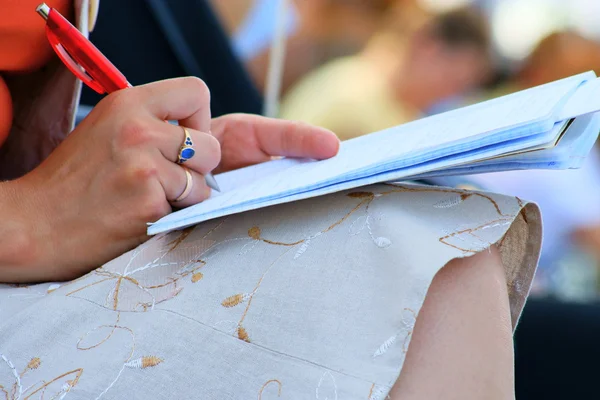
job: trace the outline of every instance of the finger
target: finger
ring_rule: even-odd
[[[211,126],[210,93],[208,88],[202,80],[192,77],[185,77],[165,80],[135,87],[128,90],[136,90],[145,101],[148,111],[160,120],[175,120],[179,121],[181,125],[187,126],[199,131],[209,132]]]
[[[334,133],[326,129],[300,122],[268,118],[255,115],[243,114],[233,114],[214,119],[211,130],[212,134],[223,143],[225,137],[232,134],[241,137],[249,137],[254,138],[260,150],[269,156],[281,156],[307,158],[322,159],[330,158],[336,155],[339,149],[340,142]]]
[[[201,174],[206,174],[212,171],[219,163],[221,159],[221,150],[219,141],[213,136],[190,128],[186,128],[192,141],[193,156],[185,162],[185,166]],[[168,160],[174,163],[178,161],[181,147],[184,142],[185,136],[183,126],[179,126],[157,122],[156,130],[160,132],[160,136],[157,140],[157,145],[163,156]]]
[[[159,178],[167,199],[172,206],[178,208],[186,207],[193,204],[196,204],[210,197],[211,190],[206,184],[204,176],[192,170],[187,169],[192,179],[188,183],[188,177],[186,173],[186,169],[182,166],[164,160],[164,163],[160,163],[160,169]],[[178,201],[176,200],[182,196],[185,197]]]

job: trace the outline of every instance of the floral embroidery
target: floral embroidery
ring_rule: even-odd
[[[398,335],[399,334],[394,334],[394,335],[387,339],[375,352],[373,356],[373,358],[379,357],[380,356],[386,353],[391,346],[396,342]]]
[[[221,303],[223,307],[229,308],[234,307],[242,303],[247,301],[251,296],[250,294],[237,294],[227,298]]]
[[[514,218],[499,218],[476,227],[460,230],[446,235],[440,238],[439,241],[444,244],[466,253],[476,253],[488,247],[492,244],[485,241],[475,234],[476,232],[492,228],[506,226],[511,224]],[[464,236],[469,236],[475,239],[476,243],[468,242],[475,244],[477,247],[469,248],[464,248],[457,244],[452,243],[452,239],[463,241],[465,241]]]
[[[134,360],[130,361],[125,364],[126,367],[134,369],[143,369],[156,366],[164,361],[162,359],[155,356],[145,356]]]
[[[391,389],[390,387],[378,386],[374,383],[371,387],[369,393],[368,400],[386,400],[391,399],[391,397],[388,393]]]
[[[330,371],[326,371],[321,377],[316,388],[316,400],[338,400],[337,386],[336,381]]]
[[[237,329],[237,335],[239,339],[244,341],[250,343],[250,339],[248,334],[245,328],[240,325],[239,325]]]
[[[169,253],[172,252],[178,248],[188,237],[194,230],[197,226],[192,226],[181,231],[180,235],[175,239],[171,242],[169,244],[170,247],[168,251]]]
[[[408,344],[413,331],[417,316],[416,312],[409,308],[404,308],[402,316],[402,320],[403,326],[401,330],[386,340],[373,354],[373,358],[376,358],[385,354],[396,342],[398,338],[402,333],[404,331],[406,331],[402,349],[402,350],[405,355],[408,349]]]
[[[460,204],[467,199],[472,196],[472,193],[462,193],[442,200],[434,204],[433,207],[438,208],[451,208],[456,206]]]
[[[59,284],[52,284],[47,288],[47,292],[48,294],[51,293],[59,288],[60,288],[61,285]]]
[[[307,250],[309,245],[312,240],[334,229],[345,221],[354,213],[366,204],[368,205],[376,196],[370,192],[354,192],[348,194],[348,197],[355,198],[359,198],[363,199],[361,202],[348,212],[339,220],[335,222],[323,230],[305,238],[294,242],[283,242],[270,240],[261,236],[262,234],[260,227],[254,226],[248,230],[248,236],[256,242],[261,241],[268,244],[290,247],[301,245],[295,254],[294,259],[298,258]],[[383,247],[387,247],[389,239],[382,238],[381,243]]]
[[[413,310],[409,308],[404,308],[403,312],[402,321],[407,328],[408,332],[404,340],[403,347],[403,352],[406,354],[408,350],[408,346],[413,332],[417,317],[417,313]]]
[[[192,277],[191,281],[194,283],[196,283],[202,279],[203,278],[203,274],[201,272],[197,272],[193,274]]]
[[[118,268],[112,267],[112,263],[97,269],[87,275],[83,286],[68,291],[65,295],[71,297],[79,297],[85,294],[89,289],[100,286],[106,287],[107,295],[103,302],[99,297],[87,297],[87,299],[100,306],[114,311],[145,312],[153,309],[155,305],[168,300],[178,295],[183,288],[179,286],[184,278],[188,278],[193,284],[201,281],[204,276],[200,271],[207,263],[198,257],[212,247],[216,242],[203,238],[196,241],[197,247],[184,252],[181,247],[178,252],[171,252],[175,245],[181,246],[182,241],[171,241],[167,249],[163,249],[157,257],[155,251],[148,251],[145,245],[139,247],[131,253],[126,264],[115,262]],[[188,237],[192,231],[181,233],[180,237]]]
[[[247,300],[247,305],[238,323],[236,332],[239,339],[249,343],[250,339],[248,333],[244,327],[243,328],[243,323],[247,315],[251,305],[253,298],[258,290],[266,275],[271,269],[283,256],[289,252],[290,248],[285,251],[276,259],[273,262],[266,270],[261,277],[257,283],[253,291],[248,295]],[[224,307],[228,307],[224,304],[228,304],[233,301],[232,298],[239,298],[235,295],[227,298],[221,303]]]
[[[359,198],[372,200],[375,196],[374,197],[374,193],[370,192],[358,191],[356,192],[352,192],[347,195],[348,197],[355,198]]]
[[[9,385],[4,385],[0,384],[0,393],[3,393],[7,400],[14,400],[23,399],[27,400],[35,398],[42,398],[47,394],[55,399],[57,398],[62,399],[76,386],[83,372],[82,368],[75,369],[64,373],[52,379],[33,384],[25,388],[25,376],[30,371],[39,369],[42,365],[41,359],[37,357],[32,358],[20,374],[14,365],[6,355],[0,353],[0,360],[6,364],[11,371],[15,381]]]
[[[267,387],[271,386],[276,383],[278,387],[277,392],[277,397],[281,397],[282,385],[280,381],[276,379],[272,379],[272,380],[267,381],[261,388],[258,395],[258,400],[263,400],[262,395],[263,397],[263,393]]]
[[[113,381],[95,398],[97,400],[103,397],[118,381],[126,368],[131,369],[145,369],[157,366],[163,362],[163,359],[154,355],[140,357],[136,359],[132,359],[135,352],[136,346],[135,335],[132,329],[125,326],[119,325],[120,313],[118,311],[116,323],[112,325],[101,325],[89,331],[79,339],[76,346],[79,351],[88,351],[97,348],[112,338],[117,331],[127,333],[130,339],[129,350],[125,358],[121,367]],[[96,342],[92,341],[88,344],[84,343],[96,332],[100,332],[108,329],[108,333],[100,340]]]
[[[157,305],[191,289],[201,292],[210,285],[215,249],[235,242],[240,244],[242,256],[256,248],[261,249],[271,246],[277,246],[268,262],[261,265],[260,278],[254,278],[247,287],[234,288],[218,297],[214,303],[221,314],[214,320],[193,320],[199,323],[228,334],[244,342],[261,344],[259,331],[254,332],[248,320],[263,315],[256,300],[254,309],[251,302],[267,288],[262,284],[283,257],[296,260],[327,239],[325,234],[348,221],[346,227],[352,236],[362,234],[380,248],[392,246],[391,240],[378,234],[378,223],[384,216],[377,214],[376,201],[392,194],[430,192],[440,193],[428,205],[431,212],[442,213],[445,209],[466,207],[476,200],[483,204],[488,203],[494,214],[490,221],[476,226],[451,227],[447,232],[440,232],[439,243],[465,253],[474,252],[490,245],[485,239],[489,229],[505,226],[513,222],[514,216],[505,212],[506,203],[497,203],[491,196],[451,189],[405,187],[398,185],[388,185],[378,193],[366,191],[349,192],[345,201],[351,205],[327,228],[291,239],[272,237],[275,232],[254,224],[247,230],[245,225],[239,237],[216,241],[209,236],[225,222],[206,223],[178,232],[153,238],[151,247],[143,245],[118,261],[112,262],[75,281],[48,286],[40,295],[59,291],[53,294],[82,299],[109,310],[114,318],[107,324],[96,327],[80,337],[75,346],[78,351],[89,351],[100,348],[105,342],[130,338],[130,342],[114,347],[127,350],[111,373],[111,383],[95,398],[100,399],[110,390],[117,392],[122,389],[115,386],[123,373],[142,374],[148,369],[160,370],[169,366],[168,358],[159,352],[136,354],[134,331],[121,321],[130,312],[149,312]],[[0,365],[8,366],[13,372],[8,386],[0,386],[0,399],[4,397],[12,400],[26,398],[64,398],[78,383],[84,369],[70,370],[49,382],[38,383],[28,387],[24,380],[44,370],[44,361],[37,357],[31,358],[20,374],[7,357],[0,355]],[[393,353],[407,353],[417,315],[413,309],[404,308],[402,318],[403,328],[386,339],[391,332],[377,340],[386,340],[376,349],[367,350],[367,358],[371,354],[380,362],[388,362]],[[338,399],[338,387],[332,372],[326,371],[317,382],[314,378],[316,399]],[[275,378],[264,383],[258,393],[259,400],[282,396],[282,383]],[[369,400],[389,400],[389,387],[372,384],[368,396]],[[509,284],[516,291],[520,290],[520,282],[511,280]],[[368,388],[366,383],[359,395],[364,398]],[[521,209],[523,205],[520,199],[515,199]],[[303,267],[305,263],[299,262],[294,266]],[[28,370],[38,372],[27,375]],[[182,312],[181,316],[193,319]]]

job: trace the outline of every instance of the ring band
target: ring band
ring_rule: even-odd
[[[184,134],[184,140],[182,145],[179,150],[177,163],[182,164],[190,159],[195,155],[195,151],[193,148],[193,142],[191,137],[188,131],[185,127],[182,127]]]
[[[173,201],[175,202],[179,202],[183,200],[189,195],[192,190],[193,184],[193,178],[188,168],[183,166],[182,167],[186,175],[186,184],[185,188],[183,192],[178,198]]]

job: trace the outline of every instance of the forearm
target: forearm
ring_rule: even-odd
[[[433,281],[417,320],[403,370],[391,394],[391,399],[490,399],[499,400],[514,399],[514,377],[512,335],[509,300],[503,266],[497,249],[493,246],[490,252],[484,251],[472,257],[453,260],[439,272]]]
[[[4,283],[25,282],[33,279],[38,262],[39,247],[36,243],[34,231],[35,227],[32,218],[32,213],[27,211],[27,207],[24,201],[25,195],[19,189],[19,185],[14,181],[0,183],[0,282]]]

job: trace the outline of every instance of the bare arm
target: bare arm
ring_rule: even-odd
[[[505,274],[497,249],[493,247],[491,252],[484,251],[472,257],[454,260],[442,269],[434,279],[418,318],[403,370],[390,395],[391,399],[413,400],[422,399],[466,400],[486,399],[497,400],[514,399],[514,378],[512,330]]]
[[[36,227],[31,225],[26,217],[24,211],[29,207],[24,203],[28,200],[22,196],[17,189],[16,182],[0,182],[0,227],[0,281],[4,282],[9,281],[13,281],[17,275],[28,274],[27,268],[35,256],[36,250],[33,245],[33,234],[32,230]]]

